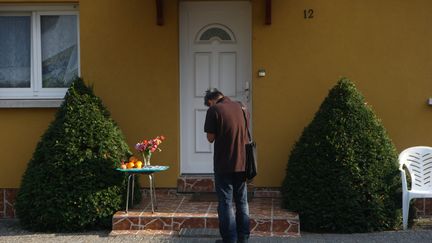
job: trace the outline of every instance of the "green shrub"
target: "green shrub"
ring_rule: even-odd
[[[300,138],[294,146],[288,161],[285,178],[282,186],[283,206],[288,209],[299,213],[302,230],[320,232],[367,232],[391,229],[400,224],[400,179],[397,163],[397,153],[383,126],[370,108],[366,105],[363,97],[356,89],[353,83],[344,77],[337,84],[329,93],[311,123],[304,130]]]
[[[114,170],[114,168],[119,166],[121,159],[126,159],[131,153],[120,130],[111,118],[109,113],[99,98],[95,96],[91,88],[85,85],[82,79],[76,79],[72,84],[66,95],[65,100],[57,112],[55,118],[39,142],[22,179],[16,202],[16,212],[23,227],[34,231],[71,231],[110,226],[112,214],[125,205],[123,203],[126,189],[125,175]]]

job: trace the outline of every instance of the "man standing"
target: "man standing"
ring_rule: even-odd
[[[218,200],[218,207],[219,229],[224,242],[247,242],[250,234],[249,227],[249,211],[247,199],[247,189],[245,171],[245,145],[248,141],[244,115],[243,116],[242,105],[238,102],[232,101],[216,89],[211,89],[206,91],[205,100],[205,105],[209,107],[207,111],[204,130],[207,134],[207,138],[210,143],[215,142],[214,147],[214,169],[215,183]],[[232,203],[233,198],[236,206],[236,212],[234,217]]]

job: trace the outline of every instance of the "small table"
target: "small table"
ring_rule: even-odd
[[[151,166],[146,166],[142,168],[138,168],[126,169],[116,168],[116,170],[123,172],[125,172],[129,174],[128,179],[127,192],[126,209],[126,213],[128,212],[129,198],[129,194],[130,190],[131,192],[132,206],[133,204],[134,192],[134,188],[135,174],[144,174],[148,175],[149,179],[150,195],[152,211],[152,213],[154,213],[155,205],[157,209],[157,205],[155,189],[154,174],[154,173],[163,171],[167,170],[170,166],[166,166],[150,165]],[[132,182],[131,184],[131,180],[132,178]],[[132,187],[131,189],[129,188]]]

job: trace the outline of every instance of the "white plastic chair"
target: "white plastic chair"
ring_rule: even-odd
[[[420,146],[408,148],[401,152],[399,156],[399,170],[401,171],[402,181],[402,199],[403,221],[403,229],[406,230],[407,226],[409,211],[409,204],[411,199],[418,198],[432,198],[432,147]],[[405,165],[410,175],[411,179],[411,187],[409,191],[408,189],[406,174],[404,168]]]

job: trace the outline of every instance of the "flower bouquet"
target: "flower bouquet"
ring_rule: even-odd
[[[159,147],[161,143],[165,140],[165,136],[158,136],[154,138],[147,140],[143,140],[135,145],[135,149],[142,154],[143,158],[144,166],[150,166],[150,161],[152,154],[153,153],[157,151],[162,151]]]

